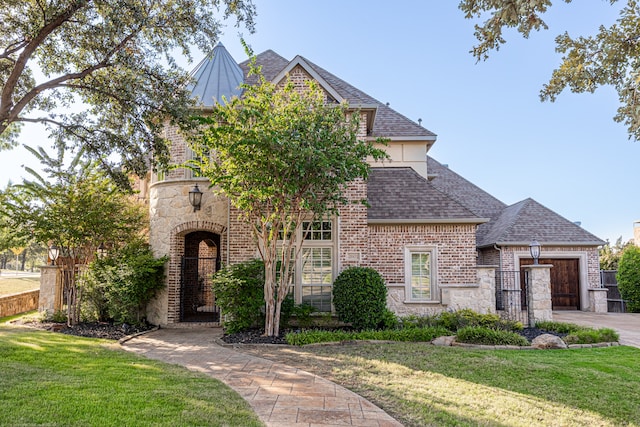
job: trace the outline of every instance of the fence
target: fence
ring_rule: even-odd
[[[626,312],[625,307],[625,301],[622,297],[619,291],[616,276],[618,270],[600,270],[600,282],[602,287],[608,289],[607,296],[607,300],[608,312],[622,313]]]
[[[496,270],[496,310],[500,313],[503,318],[514,321],[518,321],[526,326],[529,325],[529,320],[527,294],[528,276],[520,271],[514,271]]]

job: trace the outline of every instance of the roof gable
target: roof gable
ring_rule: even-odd
[[[272,79],[273,83],[277,84],[284,80],[289,73],[294,69],[299,66],[305,71],[306,71],[313,80],[317,81],[321,88],[326,91],[329,95],[339,103],[343,102],[344,98],[321,76],[311,67],[309,65],[304,58],[298,55],[291,61]]]
[[[501,214],[490,223],[490,229],[478,242],[478,246],[490,246],[494,244],[503,245],[528,245],[532,239],[538,240],[541,244],[549,246],[558,245],[573,245],[596,246],[604,244],[605,242],[577,225],[532,199],[528,198],[504,209]]]

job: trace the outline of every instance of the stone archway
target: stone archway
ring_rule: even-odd
[[[213,268],[216,270],[220,268],[220,260],[224,258],[227,250],[226,229],[223,225],[209,221],[189,221],[175,227],[170,234],[170,257],[167,278],[167,324],[174,324],[183,321],[182,316],[183,307],[182,300],[182,280],[183,258],[195,255],[199,259],[200,249],[205,258],[214,253],[215,246],[215,263]],[[197,321],[216,322],[220,320],[190,320]],[[198,313],[197,307],[206,307],[206,303],[195,307],[195,312]],[[192,303],[199,303],[199,301],[193,301]],[[212,267],[206,267],[209,271]],[[191,238],[187,239],[190,234]]]

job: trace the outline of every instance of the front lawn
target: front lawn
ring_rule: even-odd
[[[424,343],[377,343],[302,347],[247,347],[245,351],[307,370],[332,380],[366,397],[407,426],[475,426],[479,425],[502,426],[594,426],[640,425],[640,349],[622,346],[618,347],[566,350],[470,350],[452,347],[438,347]]]
[[[147,359],[122,351],[113,341],[83,338],[61,334],[0,325],[0,425],[96,426],[258,426],[262,424],[246,402],[235,392],[220,382],[205,375],[191,372],[184,368]]]
[[[15,277],[5,276],[0,278],[0,296],[3,296],[27,291],[39,289],[40,285],[40,281],[39,277]]]

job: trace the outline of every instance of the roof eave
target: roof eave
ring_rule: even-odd
[[[445,218],[443,219],[368,219],[366,223],[374,225],[388,225],[411,224],[479,224],[488,222],[490,218]]]
[[[420,136],[384,136],[384,138],[393,141],[403,142],[404,141],[436,141],[437,137],[436,135],[422,135]],[[368,140],[374,141],[379,137],[370,137],[365,138]]]
[[[539,241],[541,247],[550,246],[558,247],[561,246],[601,246],[607,243],[605,241],[594,241]],[[478,248],[483,248],[497,246],[530,246],[531,241],[504,241],[502,242],[486,243],[478,246]]]

